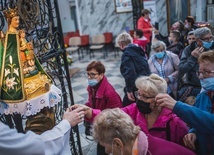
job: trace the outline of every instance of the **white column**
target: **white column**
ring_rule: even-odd
[[[76,14],[77,18],[76,16],[79,30],[79,34],[82,35],[82,29],[80,21],[80,15],[79,11],[78,0],[75,0],[76,12]]]
[[[207,0],[197,0],[196,15],[196,21],[200,22],[201,21],[206,21],[206,12]]]

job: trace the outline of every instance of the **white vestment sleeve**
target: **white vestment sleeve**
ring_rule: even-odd
[[[45,153],[45,146],[42,138],[34,133],[30,131],[25,134],[21,133],[17,133],[17,130],[15,129],[11,129],[6,125],[1,122],[0,123],[0,155],[44,155]]]
[[[70,131],[71,127],[69,122],[67,120],[63,120],[51,130],[47,131],[42,134],[41,133],[41,138],[42,138],[45,144],[44,143],[45,151],[45,155],[69,155],[71,154],[69,142],[70,135]]]

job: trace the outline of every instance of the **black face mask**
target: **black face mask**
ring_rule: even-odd
[[[150,103],[147,103],[143,101],[139,100],[137,100],[136,105],[137,103],[137,107],[140,112],[144,114],[148,114],[152,112],[150,111],[152,111],[150,107]]]

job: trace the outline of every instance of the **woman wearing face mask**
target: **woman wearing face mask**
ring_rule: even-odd
[[[184,43],[186,47],[188,45],[188,41],[187,39],[188,33],[191,31],[193,31],[198,28],[194,25],[195,23],[195,21],[193,17],[191,16],[187,16],[184,21],[185,26],[184,33]]]
[[[190,148],[197,151],[198,154],[203,155],[209,155],[214,154],[214,131],[213,133],[214,125],[214,113],[213,115],[214,109],[213,107],[214,103],[214,51],[210,50],[201,54],[198,60],[199,64],[199,69],[198,76],[200,80],[201,85],[204,91],[201,92],[197,97],[194,106],[190,106],[180,101],[175,101],[170,97],[164,94],[158,94],[156,98],[158,104],[162,107],[166,107],[173,110],[178,116],[192,127],[189,132],[184,138],[185,145]]]
[[[137,79],[135,83],[138,90],[135,94],[138,98],[137,102],[127,106],[121,109],[125,112],[133,119],[134,123],[140,127],[142,131],[153,136],[170,141],[174,142],[178,144],[183,145],[183,138],[187,133],[188,129],[185,123],[170,110],[156,106],[155,97],[158,93],[166,93],[167,85],[165,80],[159,76],[155,74],[151,74],[150,76],[144,76]],[[100,110],[87,107],[85,107],[85,116],[89,121],[93,121],[94,117],[100,112]],[[77,106],[84,106],[82,105],[74,105]]]
[[[105,66],[99,61],[93,61],[87,66],[85,75],[86,75],[88,83],[88,89],[87,87],[88,95],[88,102],[85,103],[85,105],[89,106],[89,107],[101,110],[103,110],[107,108],[111,108],[122,107],[122,102],[120,97],[117,93],[113,87],[108,81],[105,75]],[[103,147],[102,147],[98,144],[97,150],[97,154],[100,155],[105,155],[105,152]],[[86,132],[90,132],[90,130],[86,130]],[[86,133],[86,135],[89,135],[91,133]]]
[[[134,124],[133,120],[124,112],[118,108],[113,109],[107,109],[101,112],[95,119],[93,125],[93,136],[95,140],[105,147],[106,154],[115,155],[182,155],[180,154],[187,155],[193,155],[193,152],[183,147],[171,142],[145,134],[144,132],[140,131],[140,128]]]
[[[195,30],[197,27],[194,26],[195,22],[194,18],[192,16],[188,16],[186,17],[184,23],[185,21],[184,25],[185,23],[185,28],[191,31]]]
[[[151,73],[155,73],[164,78],[167,83],[167,93],[174,98],[176,98],[177,92],[177,87],[178,71],[179,59],[177,55],[171,52],[167,51],[166,52],[166,47],[165,43],[161,41],[158,41],[153,43],[152,48],[155,52],[155,54],[150,57],[148,61]]]

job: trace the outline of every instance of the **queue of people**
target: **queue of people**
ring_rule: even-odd
[[[85,105],[74,105],[74,108],[83,108],[86,120],[93,123],[93,137],[98,143],[105,147],[105,152],[115,154],[159,154],[153,149],[149,149],[149,146],[155,144],[150,141],[150,137],[157,139],[152,142],[160,140],[164,142],[182,147],[178,149],[173,147],[176,155],[179,151],[188,151],[183,154],[197,154],[202,155],[213,154],[212,144],[213,138],[212,125],[209,126],[213,121],[213,92],[214,88],[212,84],[212,76],[214,68],[213,59],[214,51],[212,51],[214,45],[212,33],[208,27],[203,27],[187,33],[187,37],[188,45],[183,49],[178,49],[179,53],[168,50],[166,44],[159,40],[153,42],[151,47],[155,53],[147,61],[142,47],[140,51],[140,45],[132,41],[131,36],[127,33],[122,33],[117,37],[116,42],[123,52],[121,66],[121,72],[126,82],[125,95],[127,100],[123,100],[123,108],[102,111],[102,110],[89,107]],[[197,77],[200,85],[199,89],[191,88],[191,91],[187,90],[183,92],[186,97],[183,101],[179,101],[180,95],[178,89],[180,83],[179,78],[183,79],[188,78],[188,74],[192,74],[193,82]],[[121,126],[126,130],[130,125],[126,124],[126,128],[119,124],[124,121],[122,115],[126,116],[131,118],[134,124],[132,131],[142,130],[132,134],[133,137],[129,137],[129,143],[125,139],[128,134],[124,135],[124,131],[117,126]],[[181,34],[173,29],[177,25],[179,31],[181,28],[179,21],[172,28],[173,30],[168,38],[169,44],[178,41]],[[142,75],[138,70],[148,67],[148,72]],[[146,136],[148,144],[143,143],[140,139]],[[139,64],[140,56],[144,57],[141,62],[145,62],[144,65]],[[198,121],[201,117],[199,116],[203,116],[209,120],[203,121],[202,119]],[[111,129],[118,131],[116,135],[111,133]],[[186,69],[192,67],[196,69],[193,72]],[[142,143],[143,148],[139,148],[136,143]],[[196,97],[191,102],[189,106],[190,97]],[[170,153],[170,149],[163,154]],[[187,66],[182,69],[185,62]],[[187,51],[191,52],[187,57]],[[121,116],[117,118],[117,114],[120,114]],[[204,131],[207,127],[209,131]],[[131,88],[127,90],[127,86]],[[125,147],[128,143],[129,147]],[[136,59],[137,54],[139,58]],[[104,131],[107,135],[103,134]],[[186,73],[183,73],[184,69]]]

